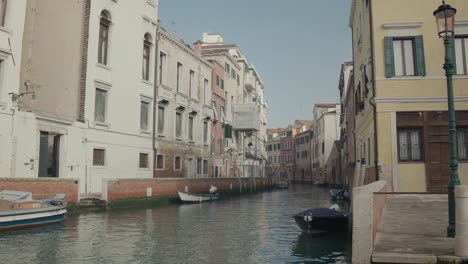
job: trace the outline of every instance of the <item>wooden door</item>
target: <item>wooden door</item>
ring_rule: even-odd
[[[428,126],[428,140],[426,165],[427,183],[427,192],[447,193],[447,187],[450,175],[449,163],[450,157],[449,147],[448,126]]]

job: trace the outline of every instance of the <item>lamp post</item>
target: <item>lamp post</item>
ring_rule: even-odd
[[[458,167],[456,141],[456,128],[454,102],[452,74],[454,74],[454,65],[453,42],[455,15],[457,10],[449,5],[445,4],[443,0],[442,3],[433,13],[436,19],[439,37],[444,40],[445,52],[445,62],[443,66],[446,73],[448,104],[449,130],[450,158],[450,179],[448,183],[448,188],[449,224],[447,228],[447,237],[455,237],[455,201],[454,192],[455,186],[460,185],[460,181],[458,175]]]

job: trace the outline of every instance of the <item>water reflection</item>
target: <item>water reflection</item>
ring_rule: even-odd
[[[186,205],[177,204],[159,208],[124,210],[115,210],[106,212],[71,216],[65,223],[39,228],[0,233],[0,253],[1,263],[167,263],[340,263],[350,260],[350,238],[345,234],[331,234],[319,237],[309,237],[303,234],[291,216],[300,211],[315,207],[326,207],[330,206],[328,191],[308,185],[293,185],[287,190],[267,192],[247,195],[240,198],[226,198],[213,203]]]

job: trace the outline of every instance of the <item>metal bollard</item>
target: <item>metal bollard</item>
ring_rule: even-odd
[[[455,255],[464,258],[468,258],[468,186],[457,186],[455,189],[456,218],[456,222],[455,251]]]

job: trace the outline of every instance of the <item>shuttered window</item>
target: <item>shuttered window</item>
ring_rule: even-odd
[[[398,134],[399,154],[399,161],[423,161],[422,154],[422,130],[418,128],[399,128]]]
[[[423,39],[422,36],[416,36],[412,37],[402,38],[384,37],[385,74],[387,78],[398,76],[425,76],[425,65]]]
[[[468,36],[459,37],[457,36],[454,41],[455,55],[456,74],[467,75],[468,73],[468,61],[467,63],[468,55]]]

